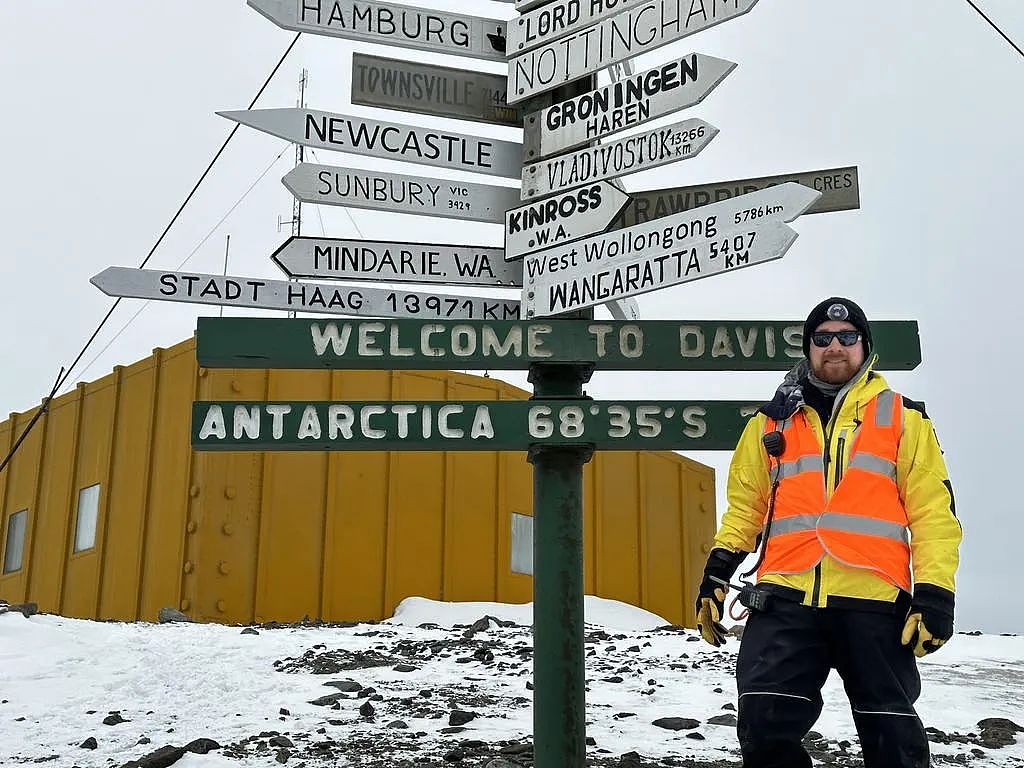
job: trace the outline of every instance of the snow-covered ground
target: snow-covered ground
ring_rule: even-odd
[[[391,766],[449,765],[505,768],[529,764],[532,721],[530,605],[443,603],[410,597],[389,621],[342,626],[235,627],[181,623],[135,624],[83,621],[48,615],[0,614],[0,766],[118,766],[150,756],[142,765],[208,768],[286,765]],[[667,626],[661,617],[619,602],[587,597],[588,756],[596,766],[739,766],[734,725],[736,639],[719,651],[701,642],[695,632]],[[1010,736],[1007,723],[978,724],[988,718],[1004,718],[1024,724],[1024,637],[957,635],[945,649],[923,661],[924,692],[918,710],[933,731],[935,763],[983,766],[1024,766],[1024,733]],[[856,736],[839,680],[833,676],[826,687],[826,706],[810,742],[815,757],[836,756],[836,765],[858,765]],[[218,744],[204,753],[174,751],[201,738]],[[660,718],[692,719],[677,731],[653,725]]]

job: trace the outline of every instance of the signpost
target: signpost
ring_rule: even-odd
[[[368,42],[504,62],[506,48],[505,21],[475,17],[406,5],[365,0],[247,0],[248,5],[283,29]]]
[[[597,2],[590,0],[562,0],[558,2],[551,2],[538,9],[523,14],[508,24],[508,50],[510,54],[516,54],[545,43],[565,37],[569,33],[588,27],[603,19],[639,4],[645,0],[601,0]]]
[[[595,182],[658,167],[675,161],[691,159],[701,152],[719,132],[717,128],[699,119],[689,119],[608,143],[584,149],[573,153],[531,163],[522,172],[522,196],[524,200]]]
[[[115,267],[110,267],[90,279],[106,295],[154,300],[329,314],[380,317],[462,318],[471,319],[514,319],[520,316],[519,302],[467,296],[283,281],[266,279]]]
[[[796,233],[781,222],[793,221],[821,195],[799,184],[788,183],[688,212],[528,255],[524,269],[524,303],[527,318],[551,315],[649,291],[781,258],[796,239]]]
[[[802,358],[802,320],[645,320],[632,322],[557,318],[534,320],[436,320],[423,318],[338,320],[307,318],[199,317],[197,333],[197,360],[204,367],[375,370],[407,369],[422,370],[525,370],[536,364],[587,365],[597,371],[786,371]],[[873,349],[879,356],[877,370],[912,370],[922,361],[917,321],[872,321]]]
[[[577,447],[600,450],[724,450],[734,448],[745,422],[760,404],[740,401],[602,401],[558,399],[540,401],[466,401],[451,403],[433,401],[279,402],[200,401],[193,404],[192,444],[197,450],[298,451],[351,450],[475,451],[526,450],[540,446]]]
[[[522,144],[479,137],[454,132],[423,128],[304,108],[286,108],[217,112],[221,116],[297,144],[353,154],[414,163],[511,178],[520,178],[523,159]]]
[[[668,215],[697,208],[790,182],[797,183],[818,191],[822,196],[803,213],[808,214],[857,209],[860,207],[858,170],[856,166],[844,167],[695,185],[659,190],[634,192],[630,194],[631,204],[626,207],[615,223],[616,228],[652,221]]]
[[[289,276],[295,278],[354,280],[372,280],[459,285],[515,287],[522,285],[522,263],[505,261],[504,250],[496,248],[417,243],[302,237],[291,237],[271,255],[271,259]]]
[[[525,204],[507,211],[505,221],[505,255],[507,259],[519,259],[527,253],[553,245],[562,244],[605,231],[629,201],[629,196],[617,187],[605,180],[557,196]]]
[[[651,0],[604,19],[597,24],[546,43],[509,59],[509,103],[516,103],[536,94],[575,80],[625,59],[641,55],[705,29],[747,13],[758,1],[754,0]]]
[[[353,57],[351,104],[509,126],[519,128],[523,126],[523,115],[519,107],[509,105],[506,100],[507,76],[368,55],[356,52]]]
[[[298,165],[282,178],[282,183],[298,198],[304,202],[494,223],[503,223],[506,211],[519,203],[519,190],[513,187],[504,187],[425,177],[395,174],[350,168],[303,163]]]
[[[533,160],[575,148],[628,128],[634,127],[699,103],[735,69],[736,63],[702,54],[692,53],[634,75],[525,116],[524,143],[526,160]]]

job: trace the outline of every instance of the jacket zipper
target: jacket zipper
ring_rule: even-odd
[[[830,446],[835,427],[835,419],[845,398],[849,383],[838,395],[833,407],[833,412],[828,424],[823,429],[825,440],[823,455],[824,476],[826,484],[830,459]],[[821,562],[819,561],[814,570],[811,605],[813,607],[819,607],[821,586],[822,574]],[[844,447],[845,439],[845,434],[839,438],[837,445],[838,461],[833,486],[833,492],[837,487],[842,475],[842,451]]]

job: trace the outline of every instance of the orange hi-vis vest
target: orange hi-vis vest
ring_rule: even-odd
[[[784,453],[777,459],[771,458],[771,480],[778,483],[765,544],[765,555],[757,576],[769,573],[800,573],[815,567],[826,553],[845,566],[871,570],[903,590],[911,592],[911,564],[908,517],[897,487],[896,458],[903,427],[903,398],[891,390],[885,390],[868,402],[862,421],[855,432],[845,468],[842,454],[836,458],[834,491],[829,495],[826,486],[825,453],[803,409],[784,421],[767,420],[765,432],[781,431],[785,439]]]

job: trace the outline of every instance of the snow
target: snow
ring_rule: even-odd
[[[0,614],[0,766],[17,765],[55,756],[41,765],[63,767],[121,765],[168,744],[180,746],[202,737],[237,746],[267,730],[282,733],[297,744],[289,765],[395,765],[428,755],[442,765],[442,756],[468,738],[494,745],[528,740],[532,729],[530,632],[531,604],[449,603],[409,597],[390,620],[347,627],[291,626],[243,634],[237,625],[92,622],[47,615]],[[720,651],[698,641],[693,631],[666,628],[666,620],[628,604],[587,596],[587,735],[596,739],[587,756],[612,758],[636,750],[652,766],[667,758],[738,761],[735,728],[705,723],[736,702],[732,671],[738,644],[734,638]],[[957,634],[946,648],[921,662],[924,691],[918,707],[926,725],[957,734],[978,733],[977,721],[994,716],[1024,721],[1024,638]],[[275,749],[257,749],[257,739],[225,756],[223,749],[204,755],[185,753],[175,768],[242,768],[278,765]],[[831,742],[857,740],[840,682],[833,676],[826,685],[825,708],[815,729]],[[1024,733],[1011,745],[973,756],[974,744],[932,744],[934,755],[963,755],[974,766],[1024,766]],[[353,753],[320,762],[309,752],[310,744],[327,738],[338,744],[395,744],[381,763]],[[333,680],[353,680],[376,689],[375,716],[362,718],[357,710],[370,699],[346,693],[336,709],[309,703],[336,690],[324,684]],[[373,652],[395,657],[382,666],[313,674],[312,661]],[[689,717],[700,721],[701,741],[651,725],[660,717]],[[478,713],[462,732],[444,733],[452,708]],[[486,630],[473,632],[468,627],[487,615],[516,626],[488,623]],[[107,726],[101,720],[115,710],[128,722]],[[94,752],[78,747],[90,735],[99,743]],[[494,661],[472,657],[480,649],[493,651]],[[398,718],[409,724],[406,731],[387,727]],[[394,669],[396,659],[417,669],[405,672]],[[467,759],[460,766],[484,766],[488,761]]]

